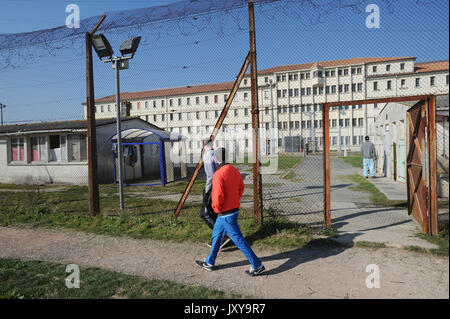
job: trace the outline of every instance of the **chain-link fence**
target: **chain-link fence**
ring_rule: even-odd
[[[371,3],[358,0],[346,2],[335,1],[318,3],[298,0],[266,1],[255,1],[260,153],[262,164],[262,189],[264,214],[275,212],[299,223],[322,225],[324,218],[322,103],[342,100],[342,105],[330,108],[330,130],[332,210],[343,211],[360,203],[360,194],[350,190],[347,177],[361,172],[360,146],[367,134],[377,149],[376,167],[378,174],[406,184],[405,168],[407,131],[404,115],[409,105],[396,106],[391,110],[384,104],[346,105],[345,101],[411,95],[448,93],[448,16],[442,17],[444,3],[439,1],[417,1],[413,4],[379,0],[378,11],[365,12]],[[103,33],[118,56],[121,43],[127,38],[141,36],[141,43],[128,68],[120,71],[121,99],[127,118],[122,129],[159,130],[184,136],[187,167],[169,158],[170,151],[145,151],[144,147],[129,148],[124,154],[128,169],[139,175],[139,170],[161,179],[162,184],[190,174],[200,158],[202,140],[210,136],[228,98],[235,79],[249,51],[248,12],[247,1],[188,1],[160,7],[109,13],[97,33]],[[25,176],[20,181],[43,176],[39,182],[87,184],[86,112],[84,32],[89,32],[101,17],[97,16],[84,21],[80,30],[61,27],[28,34],[0,35],[0,65],[3,75],[0,79],[1,102],[9,106],[2,110],[4,123],[12,127],[0,129],[0,153],[7,154],[0,162],[6,169],[0,171],[0,182],[12,182],[15,176]],[[246,188],[242,202],[243,207],[252,208],[254,199],[251,161],[252,129],[251,79],[246,73],[217,136],[215,147],[224,146],[232,150],[231,162],[242,171]],[[115,168],[111,138],[115,133],[115,76],[110,64],[100,63],[94,51],[94,80],[95,86],[99,177],[100,183],[114,183]],[[437,126],[441,191],[448,187],[448,117],[439,116]],[[176,202],[184,189],[184,183],[167,189],[165,199]],[[29,122],[47,121],[36,130]],[[386,121],[390,124],[390,141],[386,140]],[[425,29],[415,21],[430,21]],[[152,154],[152,163],[147,165],[146,157]],[[199,202],[198,193],[189,199]],[[375,21],[385,17],[380,27]],[[128,141],[136,144],[149,141]],[[397,113],[404,118],[393,119]],[[5,171],[12,172],[6,180]],[[66,122],[64,127],[54,122]]]

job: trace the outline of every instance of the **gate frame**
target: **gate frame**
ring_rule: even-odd
[[[331,229],[331,208],[330,185],[330,159],[329,108],[334,106],[385,103],[403,102],[412,101],[425,102],[427,113],[427,135],[429,140],[428,149],[429,162],[430,164],[428,173],[430,182],[429,195],[427,201],[427,209],[429,213],[430,223],[427,228],[427,234],[434,235],[438,233],[437,185],[436,140],[436,95],[418,95],[416,96],[407,96],[387,98],[381,98],[360,100],[329,102],[322,103],[323,137],[323,175],[324,181],[323,185],[324,193],[324,225]],[[408,196],[408,206],[410,205]]]

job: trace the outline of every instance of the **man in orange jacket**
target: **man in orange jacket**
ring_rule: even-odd
[[[237,221],[239,213],[240,201],[244,191],[244,184],[239,170],[231,165],[226,163],[226,153],[224,148],[218,148],[215,153],[215,158],[219,165],[213,176],[212,183],[212,207],[214,212],[218,214],[212,235],[212,245],[210,254],[205,261],[196,261],[197,265],[205,269],[210,271],[215,269],[215,261],[220,248],[221,243],[226,233],[247,258],[252,266],[246,273],[252,276],[260,275],[265,269],[261,261],[255,254],[243,236]]]

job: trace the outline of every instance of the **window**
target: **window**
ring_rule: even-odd
[[[430,79],[430,86],[434,86],[435,84],[435,76],[431,76]]]
[[[357,118],[352,118],[352,126],[355,127],[357,126]]]
[[[178,113],[178,120],[180,120],[181,122],[182,118],[182,113]]]
[[[339,91],[339,93],[342,93],[343,91],[343,86],[341,83],[338,87]]]
[[[196,114],[196,119],[199,120],[200,118],[200,112],[197,111],[195,114]]]
[[[363,118],[358,118],[358,126],[361,127],[363,126]]]
[[[372,71],[373,73],[377,73],[377,66],[373,66]]]
[[[305,73],[305,79],[310,79],[310,73],[308,72],[309,73]]]
[[[60,162],[61,160],[63,148],[60,146],[62,146],[61,139],[59,135],[50,135],[49,138],[49,148],[50,152],[49,156],[49,160],[55,162]],[[64,145],[65,143],[65,137],[64,139]],[[64,147],[65,149],[65,144]]]
[[[187,101],[187,105],[190,105],[190,98],[188,96]]]
[[[343,74],[346,75],[348,75],[349,71],[348,69],[344,69],[344,70]]]
[[[345,119],[345,127],[349,127],[350,125],[350,119]]]
[[[87,155],[86,138],[85,134],[72,134],[67,136],[68,159],[71,162],[75,162],[86,161],[87,159]]]
[[[392,65],[388,64],[386,66],[386,71],[389,72],[391,68],[391,66]]]
[[[344,92],[349,92],[349,84],[345,84],[344,87]]]
[[[46,159],[46,154],[45,150],[46,144],[45,137],[31,137],[30,140],[30,160],[31,162],[40,161],[45,161]]]
[[[223,99],[224,102],[226,102],[228,98],[228,95],[226,94],[224,94]]]
[[[181,106],[182,104],[182,99],[180,98],[178,98],[178,106]]]
[[[217,110],[215,110],[215,117],[218,118],[219,116],[219,111]]]
[[[334,119],[332,121],[332,126],[333,128],[337,126],[337,121],[338,120]]]
[[[12,138],[11,141],[11,147],[10,160],[13,162],[20,161],[24,161],[24,139],[22,138]]]
[[[357,89],[356,83],[352,83],[352,92],[356,92],[356,87]]]
[[[214,95],[214,103],[218,103],[218,95]]]
[[[207,96],[205,96],[204,99],[205,102],[203,103],[208,104],[209,102],[209,97]]]
[[[304,96],[306,92],[305,93],[305,88],[301,88],[300,92],[301,90],[301,96]]]
[[[400,70],[404,70],[405,68],[405,63],[401,63],[400,66]]]
[[[244,111],[244,115],[247,116],[248,116],[248,108],[245,108]]]
[[[401,88],[405,88],[406,86],[406,80],[405,79],[401,79]]]
[[[420,78],[416,78],[415,81],[415,86],[416,88],[420,87]]]
[[[161,100],[161,107],[164,107],[165,105],[165,100]]]
[[[357,74],[361,74],[362,73],[362,69],[363,68],[359,67],[357,69]]]
[[[295,97],[299,96],[299,90],[300,89],[296,88],[294,90],[294,95]],[[448,82],[447,83],[448,85]]]
[[[336,93],[336,85],[332,85],[331,88],[331,93],[334,94]]]
[[[309,95],[307,96],[311,95],[311,88],[307,88],[306,91],[306,95]]]
[[[169,106],[172,107],[173,107],[173,99],[170,99],[169,102]]]
[[[248,101],[248,94],[246,91],[244,94],[244,101]]]
[[[335,76],[335,70],[333,70],[330,72],[330,76],[333,77]]]
[[[265,83],[268,83],[269,80],[268,77],[265,77],[264,80]]]
[[[387,90],[391,90],[392,88],[392,82],[393,81],[389,80],[387,82]]]
[[[200,97],[196,97],[195,99],[196,101],[196,105],[199,105],[200,103]]]
[[[449,75],[446,75],[446,85],[449,85]]]

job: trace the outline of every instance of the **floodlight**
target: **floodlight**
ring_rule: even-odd
[[[124,40],[122,44],[121,43],[120,51],[122,55],[128,54],[134,55],[139,45],[141,39],[141,35],[137,37],[131,38]]]
[[[92,36],[92,43],[96,52],[100,59],[101,61],[101,59],[106,57],[111,58],[113,54],[113,51],[110,44],[106,38],[103,34],[97,34]]]

